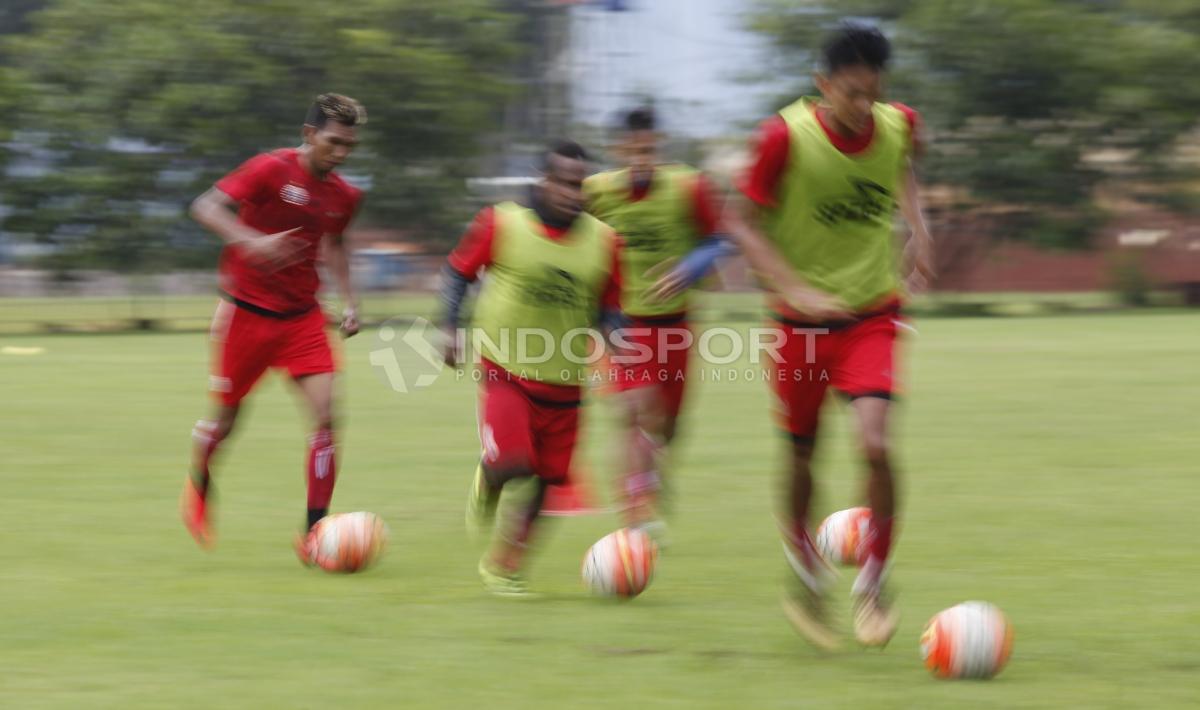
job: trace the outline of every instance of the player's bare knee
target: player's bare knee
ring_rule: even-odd
[[[868,437],[863,438],[863,455],[872,472],[885,472],[890,470],[890,447],[885,437]]]
[[[813,437],[794,435],[791,438],[793,460],[798,463],[802,463],[807,466],[812,459],[815,447],[815,440]]]
[[[211,436],[217,440],[221,440],[229,436],[235,425],[239,410],[239,406],[222,406],[218,410],[212,420],[207,422],[210,426]]]

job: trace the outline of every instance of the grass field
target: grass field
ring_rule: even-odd
[[[632,603],[605,603],[585,597],[578,580],[579,561],[588,544],[617,525],[612,514],[554,521],[531,568],[541,600],[506,601],[485,596],[474,574],[478,552],[463,532],[462,503],[476,455],[473,385],[446,373],[430,388],[400,395],[385,386],[368,363],[374,333],[348,341],[343,406],[346,428],[335,509],[373,509],[391,524],[392,544],[380,566],[360,576],[332,576],[300,568],[289,546],[303,509],[304,426],[286,385],[277,377],[264,381],[219,469],[220,541],[212,555],[197,551],[176,518],[192,423],[205,410],[206,342],[203,334],[6,336],[0,347],[43,348],[40,354],[0,354],[4,558],[0,570],[0,708],[308,708],[324,707],[505,708],[1064,708],[1195,707],[1200,700],[1200,568],[1195,554],[1200,317],[1184,314],[920,320],[907,357],[912,391],[899,419],[904,509],[895,576],[904,621],[887,650],[820,656],[793,634],[776,605],[784,570],[772,516],[782,443],[769,424],[765,387],[758,382],[698,384],[677,472],[673,540],[650,590]],[[1000,604],[1017,628],[1014,656],[1005,673],[991,682],[936,682],[922,668],[916,642],[925,621],[937,610],[973,597]],[[857,474],[843,420],[830,415],[822,445],[820,511],[855,503]],[[600,400],[588,412],[587,460],[603,494],[615,463],[610,404]]]

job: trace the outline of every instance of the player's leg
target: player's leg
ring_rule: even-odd
[[[840,647],[840,641],[831,626],[825,601],[832,574],[816,549],[810,527],[810,510],[814,487],[812,463],[820,412],[829,381],[824,375],[824,364],[833,348],[832,339],[837,336],[796,333],[784,325],[778,361],[770,369],[779,422],[788,438],[788,462],[786,467],[783,523],[784,553],[793,576],[783,600],[784,612],[794,627],[814,645],[827,651]]]
[[[337,476],[336,446],[333,407],[335,375],[331,372],[300,376],[295,380],[313,424],[313,429],[309,439],[309,448],[306,467],[307,493],[306,522],[310,530],[319,520],[327,515]]]
[[[853,399],[852,405],[859,430],[861,448],[866,465],[868,504],[872,511],[867,542],[867,557],[854,583],[853,592],[856,602],[856,636],[865,645],[885,645],[890,639],[898,625],[898,616],[883,594],[884,576],[891,547],[895,508],[895,477],[887,434],[887,424],[891,401],[875,396],[866,396]]]
[[[661,434],[664,442],[663,454],[660,459],[660,481],[659,502],[660,510],[670,503],[674,450],[673,445],[679,433],[680,425],[680,418],[687,386],[687,374],[690,348],[677,348],[668,351],[666,357],[666,367],[662,375],[662,381],[658,388],[662,412]],[[691,334],[686,325],[682,325],[677,332],[687,336],[690,342]]]
[[[625,523],[631,527],[646,528],[649,533],[659,527],[657,505],[660,486],[660,461],[662,449],[665,445],[658,387],[652,383],[623,391],[620,396],[624,423],[625,450],[624,473],[621,481],[620,492]]]
[[[483,399],[480,409],[480,434],[483,451],[479,468],[469,494],[468,517],[475,511],[484,511],[471,522],[477,530],[492,527],[502,490],[514,483],[531,479],[534,475],[535,447],[533,432],[533,405],[516,384],[504,378],[496,380],[485,377]],[[479,571],[481,580],[488,591],[501,596],[519,596],[527,593],[527,585],[520,573],[524,540],[532,526],[532,517],[525,525],[526,533],[517,534],[528,505],[535,503],[539,510],[544,490],[535,490],[538,499],[532,503],[515,503],[515,512],[495,527],[489,549],[480,560]]]
[[[541,478],[526,475],[509,479],[514,485],[509,487],[512,494],[506,494],[506,511],[497,527],[488,552],[480,564],[480,576],[489,592],[503,596],[525,595],[529,589],[521,570],[545,501],[549,483]]]
[[[466,520],[468,532],[475,536],[491,532],[502,490],[509,481],[527,478],[533,475],[533,446],[530,419],[530,404],[516,384],[505,379],[494,379],[486,376],[480,387],[477,415],[481,454],[469,491],[466,509]]]
[[[201,547],[208,548],[214,544],[214,531],[211,524],[211,464],[215,454],[233,429],[239,409],[237,405],[218,404],[209,418],[197,420],[192,432],[192,451],[190,471],[185,483],[181,501],[181,515],[186,528]]]
[[[533,447],[532,468],[533,478],[525,488],[523,496],[511,506],[498,527],[490,558],[491,566],[518,580],[540,519],[548,485],[559,485],[568,480],[577,439],[579,410],[578,403],[552,403],[540,402],[532,405],[529,411]]]
[[[620,387],[625,428],[626,454],[625,469],[620,488],[626,525],[646,530],[663,546],[665,539],[665,526],[660,517],[660,503],[668,443],[674,434],[674,420],[668,426],[668,416],[679,413],[677,409],[672,410],[668,397],[681,389],[683,383],[674,379],[682,376],[681,362],[686,363],[687,349],[692,337],[685,326],[666,327],[654,325],[630,329],[625,337],[640,348],[641,353],[631,350],[621,355],[640,355],[638,361],[627,364],[623,369]]]
[[[337,479],[336,437],[334,407],[335,373],[336,368],[332,348],[327,335],[324,315],[318,307],[307,314],[281,323],[278,335],[281,346],[271,365],[286,370],[297,386],[303,405],[310,417],[311,425],[305,470],[307,493],[304,533],[296,536],[296,552],[303,563],[311,564],[315,541],[312,529],[318,521],[327,515]]]
[[[865,561],[853,586],[856,608],[856,635],[864,645],[885,645],[895,631],[899,619],[884,593],[886,567],[891,548],[895,511],[896,474],[890,445],[889,426],[894,383],[896,325],[890,316],[879,316],[860,323],[846,333],[835,385],[850,397],[866,474],[867,500],[872,512]]]
[[[215,409],[208,418],[197,421],[192,432],[191,466],[181,498],[181,515],[185,526],[199,545],[208,549],[215,542],[212,524],[212,463],[216,454],[233,430],[242,401],[266,369],[271,357],[271,344],[265,336],[261,317],[248,313],[225,301],[221,301],[214,316],[210,333],[212,345],[213,361],[210,387],[217,401]]]

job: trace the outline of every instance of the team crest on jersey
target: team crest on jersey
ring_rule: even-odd
[[[530,283],[521,292],[526,302],[540,306],[548,306],[564,308],[575,308],[586,307],[587,301],[584,284],[574,275],[562,269],[544,266],[541,274]]]
[[[301,206],[307,205],[310,200],[310,195],[303,187],[291,183],[287,183],[281,188],[279,194],[280,198],[286,203]]]
[[[895,209],[895,201],[891,193],[884,187],[872,181],[851,176],[848,180],[853,190],[852,194],[824,201],[816,207],[816,220],[827,226],[834,226],[843,222],[855,222],[864,223],[890,219],[891,212]]]

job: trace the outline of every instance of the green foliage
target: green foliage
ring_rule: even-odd
[[[498,9],[494,0],[343,0],[337,3],[213,0],[181,6],[159,0],[55,0],[33,16],[31,32],[10,37],[3,48],[13,75],[0,75],[0,101],[16,107],[11,123],[28,145],[51,153],[52,168],[47,175],[8,183],[3,200],[15,208],[3,228],[63,244],[83,263],[136,270],[177,262],[181,248],[214,245],[182,216],[187,202],[219,177],[256,152],[298,142],[301,123],[311,97],[328,90],[353,95],[366,105],[370,118],[360,150],[347,165],[347,176],[370,184],[365,219],[434,236],[461,220],[462,178],[470,169],[478,138],[491,126],[493,112],[510,91],[506,69],[517,54],[511,37],[517,17]]]
[[[1152,287],[1139,254],[1123,252],[1114,254],[1110,260],[1109,267],[1110,284],[1112,291],[1117,297],[1120,303],[1130,306],[1145,306],[1149,304],[1149,298]]]
[[[1194,2],[1006,0],[986,3],[969,0],[850,0],[835,4],[761,0],[750,17],[751,27],[769,36],[787,65],[806,77],[822,37],[843,17],[863,17],[879,22],[893,39],[895,56],[891,95],[920,109],[932,129],[934,141],[925,169],[930,180],[965,186],[980,200],[1020,205],[1034,212],[1052,211],[1056,222],[1075,219],[1082,228],[1092,216],[1093,186],[1109,174],[1088,159],[1107,149],[1126,151],[1133,157],[1116,166],[1122,179],[1150,179],[1161,172],[1176,138],[1195,124],[1200,110],[1200,84],[1194,77],[1195,56],[1200,55],[1200,12]],[[1074,243],[1086,243],[1086,230],[1075,228]],[[1036,237],[1037,231],[1015,236]]]

